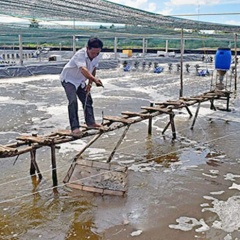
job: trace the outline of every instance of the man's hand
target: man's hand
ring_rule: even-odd
[[[92,84],[90,82],[86,87],[86,92],[90,92],[91,90]]]
[[[101,87],[100,86],[104,87],[102,81],[100,79],[96,79],[96,81],[95,82],[97,87]]]

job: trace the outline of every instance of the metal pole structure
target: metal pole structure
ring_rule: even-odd
[[[145,56],[145,39],[144,37],[142,41],[143,45],[143,49],[142,50],[143,56]]]
[[[118,39],[116,36],[114,39],[114,49],[115,59],[117,59],[117,43]]]
[[[235,40],[235,72],[234,76],[235,82],[234,80],[235,92],[237,89],[237,35],[235,32],[234,42]]]
[[[180,92],[179,96],[182,97],[183,95],[183,62],[184,46],[183,31],[183,29],[181,29],[181,54],[180,69]]]
[[[77,53],[76,52],[76,37],[77,36],[73,35],[73,54]]]
[[[166,45],[165,50],[166,56],[168,53],[168,40],[166,40]]]
[[[19,35],[19,53],[20,61],[20,65],[23,66],[23,52],[22,39],[22,35]]]
[[[145,42],[145,53],[147,53],[148,43],[148,39],[146,39]]]

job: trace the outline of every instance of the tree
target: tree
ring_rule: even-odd
[[[38,21],[34,18],[31,20],[31,24],[30,22],[29,28],[39,28],[39,24]]]

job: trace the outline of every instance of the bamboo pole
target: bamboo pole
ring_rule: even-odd
[[[180,68],[180,91],[179,96],[182,97],[183,95],[183,62],[184,46],[183,31],[183,29],[181,29],[181,53]]]
[[[65,183],[67,183],[71,177],[72,174],[74,170],[75,165],[77,160],[85,150],[95,142],[103,133],[104,132],[101,132],[95,136],[92,140],[88,142],[82,150],[75,156],[69,169],[66,176],[63,181]]]
[[[30,150],[31,161],[30,170],[30,175],[32,175],[36,173],[36,171],[40,180],[43,178],[37,163],[36,160],[36,150],[34,147],[31,152]]]
[[[194,119],[193,118],[193,122],[192,125],[190,129],[192,130],[193,128],[198,115],[201,103],[199,100],[197,108]]]
[[[51,147],[51,154],[52,170],[52,175],[53,185],[54,187],[58,185],[57,173],[56,160],[55,145],[56,144],[51,144],[50,149]]]
[[[111,161],[113,156],[115,153],[117,149],[120,145],[122,141],[126,135],[126,134],[129,129],[131,125],[130,124],[128,125],[127,126],[118,142],[117,143],[114,149],[110,155],[107,161],[107,163],[111,163],[109,162]]]
[[[22,35],[19,35],[19,51],[20,65],[23,66],[23,50],[22,39]]]
[[[234,36],[235,46],[235,67],[234,80],[235,78],[234,85],[235,91],[237,91],[237,36],[236,32]]]
[[[149,118],[148,127],[148,134],[151,135],[152,133],[152,117]],[[153,107],[153,103],[151,101],[150,106],[151,107]]]

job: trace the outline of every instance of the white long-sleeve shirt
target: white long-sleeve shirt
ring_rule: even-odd
[[[89,71],[91,74],[93,71],[98,65],[100,58],[99,54],[95,59],[90,60],[87,54],[87,49],[86,47],[77,51],[74,55],[64,67],[60,75],[60,80],[62,81],[69,82],[76,86],[76,90],[80,85],[84,86],[87,79],[86,78],[81,72],[80,67],[86,67]]]

